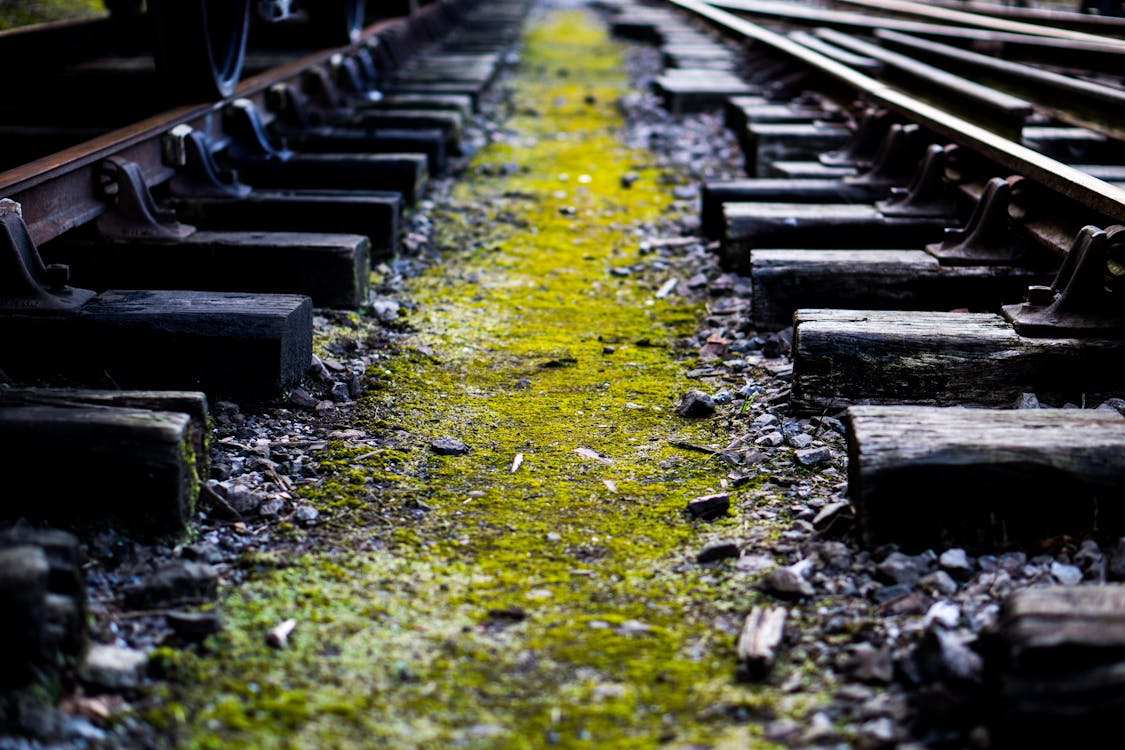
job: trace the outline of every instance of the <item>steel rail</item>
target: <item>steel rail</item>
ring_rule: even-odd
[[[23,206],[23,217],[35,243],[44,243],[96,218],[105,211],[105,203],[98,190],[95,166],[110,156],[120,156],[139,164],[150,187],[170,179],[175,172],[163,160],[163,138],[172,128],[183,124],[213,135],[221,135],[221,110],[234,98],[263,98],[267,89],[278,83],[296,81],[305,70],[328,63],[332,57],[354,48],[349,45],[318,51],[242,81],[228,99],[203,104],[182,106],[0,173],[0,197],[15,200]],[[379,20],[365,28],[361,40],[369,39],[408,19],[421,19],[428,14],[440,12],[441,2],[422,6],[412,15]]]
[[[930,8],[901,0],[832,0],[835,2],[936,20],[949,27],[974,27],[980,29],[1103,45],[1117,49],[1125,49],[1125,40],[1118,39],[1035,24],[1000,19],[971,13],[940,8]],[[752,13],[783,16],[792,14],[814,19],[819,16],[828,19],[850,16],[850,22],[871,27],[875,25],[872,18],[861,14],[806,7],[796,8],[793,4],[771,0],[708,0],[711,5],[724,9]],[[894,28],[896,19],[878,19],[877,24],[888,28]],[[909,32],[909,28],[901,27],[896,29]],[[898,23],[912,23],[901,19]]]
[[[997,78],[1018,89],[1018,95],[1028,97],[1041,109],[1062,120],[1078,124],[1117,139],[1125,138],[1125,91],[1119,89],[1023,64],[1012,62],[891,31],[880,30],[875,33],[877,39],[893,48],[936,59],[963,69],[971,69],[979,75]]]
[[[936,7],[907,0],[832,0],[835,2],[887,12],[899,13],[938,20],[954,25],[972,26],[999,31],[1045,36],[1076,41],[1097,42],[1125,45],[1125,40],[1113,39],[1100,35],[1049,26],[1041,24],[1018,21],[943,7]]]
[[[1093,33],[1108,33],[1125,34],[1125,18],[1095,15],[1051,8],[1039,8],[1012,6],[957,0],[927,0],[926,4],[937,7],[962,10],[979,14],[1023,20],[1059,27],[1077,30],[1085,29]]]
[[[1125,222],[1125,191],[995,134],[963,119],[952,115],[805,47],[779,34],[700,0],[667,0],[669,2],[734,33],[770,47],[854,90],[874,104],[888,108],[948,139],[1012,171],[1082,204],[1116,222]]]
[[[1019,34],[886,17],[880,18],[849,11],[835,11],[770,0],[712,0],[710,4],[723,7],[734,6],[740,12],[803,23],[813,27],[824,26],[841,29],[859,29],[870,32],[880,28],[938,40],[1008,58],[1041,61],[1062,61],[1067,58],[1085,67],[1096,60],[1110,71],[1118,71],[1125,62],[1125,47],[1120,45],[1077,41],[1024,34]]]

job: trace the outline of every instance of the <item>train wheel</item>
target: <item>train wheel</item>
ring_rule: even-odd
[[[367,0],[316,0],[304,4],[318,40],[329,46],[350,44],[358,41],[365,23],[366,8]]]
[[[180,102],[219,99],[231,94],[239,81],[244,61],[249,24],[251,0],[149,0],[148,5],[156,35],[155,55],[158,72],[170,98]]]

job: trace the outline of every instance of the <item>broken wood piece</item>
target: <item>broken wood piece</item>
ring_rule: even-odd
[[[768,674],[774,662],[784,634],[784,626],[788,613],[784,607],[754,607],[746,618],[737,642],[737,656],[751,679],[762,679]]]
[[[847,410],[849,493],[858,510],[863,536],[868,545],[892,542],[919,548],[954,545],[980,547],[1025,543],[1066,534],[1080,535],[1089,531],[1118,535],[1125,533],[1125,506],[1112,501],[1125,485],[1125,465],[1118,458],[1125,450],[1125,418],[1111,410],[1046,409],[1002,410],[890,406],[857,406]]]
[[[855,404],[893,404],[950,405],[967,403],[1007,407],[1022,393],[1051,394],[1058,402],[1092,400],[1102,393],[1112,395],[1125,386],[1125,342],[1111,339],[1039,338],[1020,337],[999,315],[978,313],[800,309],[795,314],[792,408],[798,413],[817,414]]]
[[[288,644],[289,638],[297,625],[297,620],[289,618],[273,628],[267,633],[266,640],[267,645],[276,649],[284,649]]]
[[[761,329],[769,330],[791,326],[796,309],[815,304],[819,307],[843,309],[942,310],[958,308],[977,310],[996,310],[1005,301],[1021,299],[1029,285],[1048,283],[1052,274],[1017,267],[975,266],[943,267],[935,257],[921,250],[869,249],[755,249],[750,252],[750,275],[752,282],[752,320]]]
[[[687,450],[701,453],[709,455],[713,455],[719,453],[720,451],[711,447],[678,439],[669,440],[669,445]]]

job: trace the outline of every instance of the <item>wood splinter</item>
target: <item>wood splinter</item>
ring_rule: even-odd
[[[768,674],[776,657],[776,651],[782,640],[787,611],[783,606],[770,608],[756,607],[751,610],[745,621],[737,643],[737,655],[750,679],[762,679]]]
[[[269,631],[266,637],[266,642],[269,647],[279,650],[283,649],[287,646],[289,638],[298,623],[295,619],[291,618],[284,621]]]

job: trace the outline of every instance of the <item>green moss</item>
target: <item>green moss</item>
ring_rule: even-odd
[[[37,23],[98,16],[104,14],[104,6],[101,0],[35,0],[35,2],[27,2],[23,0],[10,0],[0,5],[0,30]]]
[[[357,410],[359,426],[395,445],[374,451],[333,444],[320,468],[325,480],[301,492],[321,509],[330,532],[319,549],[279,566],[273,557],[243,559],[250,580],[224,596],[229,628],[201,653],[181,655],[168,726],[180,733],[184,747],[314,747],[647,748],[660,746],[767,747],[757,723],[737,724],[731,715],[799,714],[812,702],[778,702],[775,688],[736,685],[733,636],[729,633],[755,600],[750,579],[728,567],[698,567],[692,556],[706,540],[738,529],[739,517],[701,525],[684,512],[688,498],[720,489],[723,466],[671,447],[670,438],[721,444],[728,439],[720,421],[689,422],[674,416],[675,398],[692,385],[671,352],[675,341],[692,333],[702,307],[653,298],[661,279],[609,273],[638,261],[636,229],[669,216],[668,176],[649,166],[649,155],[625,148],[613,133],[623,125],[615,103],[626,91],[619,50],[584,13],[556,13],[531,30],[507,141],[487,149],[473,162],[482,176],[464,182],[437,218],[438,242],[449,255],[446,265],[411,282],[413,338],[369,375],[378,383]],[[288,649],[273,652],[263,642],[267,630],[291,616],[300,622]],[[472,447],[466,456],[442,457],[429,450],[431,440],[452,435]],[[642,176],[629,190],[619,180],[630,170]]]

